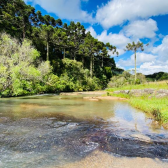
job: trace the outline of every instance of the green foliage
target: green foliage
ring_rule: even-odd
[[[151,75],[146,75],[147,80],[150,81],[157,81],[168,80],[168,73],[162,72],[157,72],[159,73],[155,73]]]
[[[111,67],[105,67],[104,69],[106,77],[108,78],[106,79],[110,79],[112,76],[112,71]]]
[[[136,79],[135,84],[140,84],[140,79]]]
[[[138,97],[133,96],[135,95],[121,93],[117,94],[113,94],[112,92],[122,90],[142,89],[152,88],[157,90],[162,89],[168,89],[166,82],[153,82],[149,83],[146,83],[138,85],[125,85],[121,87],[115,88],[109,88],[107,89],[109,97],[110,96],[115,96],[125,98],[127,98],[127,101],[133,106],[146,112],[147,113],[151,114],[157,121],[162,122],[168,122],[168,98],[163,98],[151,97],[151,95],[150,94],[146,94],[142,96]]]
[[[152,114],[154,116],[155,120],[160,121],[161,121],[162,118],[160,110],[157,108],[158,109],[153,109]]]
[[[126,85],[141,84],[145,83],[146,81],[145,76],[142,74],[137,74],[137,78],[135,82],[134,81],[134,76],[129,73],[128,71],[124,71],[123,73],[117,76],[113,76],[108,84],[108,88],[122,87]]]
[[[40,90],[36,85],[42,84],[40,85],[44,86],[47,81],[46,76],[51,73],[51,68],[48,62],[42,62],[35,66],[35,62],[39,56],[40,56],[38,51],[31,46],[31,42],[30,41],[25,39],[21,45],[17,40],[10,37],[9,35],[5,34],[1,34],[0,37],[0,63],[1,61],[0,68],[0,92],[2,96],[13,96],[24,95],[32,93],[37,93],[40,91],[45,91],[41,88]]]
[[[108,55],[109,51],[118,54],[116,47],[108,43],[104,43],[91,36],[90,32],[86,32],[84,26],[80,23],[71,21],[68,26],[65,22],[64,25],[60,19],[55,19],[49,15],[44,15],[39,11],[36,12],[34,7],[25,4],[24,0],[5,0],[0,3],[0,33],[5,32],[11,35],[11,37],[5,34],[3,34],[0,40],[0,53],[1,57],[0,68],[0,93],[4,95],[16,96],[19,95],[48,92],[67,91],[75,91],[92,90],[106,88],[108,82],[112,75],[112,71],[117,68],[114,59]],[[76,62],[71,60],[73,59],[78,61]],[[47,60],[49,62],[42,62]]]
[[[154,118],[158,121],[168,122],[168,99],[166,98],[153,98],[143,97],[145,98],[137,97],[131,97],[129,101],[129,103],[135,107],[144,111],[148,113],[153,115]]]
[[[63,71],[57,82],[55,86],[57,91],[84,91],[101,89],[100,80],[97,78],[96,77],[92,78],[89,76],[89,70],[85,69],[84,70],[81,62],[74,61],[76,60],[63,59],[62,63],[63,69]],[[54,68],[54,65],[53,66]]]

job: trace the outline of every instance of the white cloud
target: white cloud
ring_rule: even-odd
[[[158,46],[153,48],[152,53],[157,54],[159,56],[159,60],[163,61],[167,61],[168,59],[168,35],[166,36],[165,36],[163,40],[161,45]]]
[[[168,62],[164,63],[162,63],[164,62],[160,63],[156,61],[157,62],[151,61],[153,62],[148,62],[141,65],[140,68],[136,69],[139,70],[137,71],[146,75],[151,74],[158,72],[168,72],[168,64],[167,64]]]
[[[154,38],[156,35],[156,33],[154,33],[158,30],[157,23],[157,22],[152,19],[147,19],[149,20],[137,20],[132,22],[123,28],[123,30],[124,34],[128,37],[132,37],[134,39],[150,38]]]
[[[154,61],[156,60],[156,56],[151,54],[141,53],[138,52],[137,54],[136,65],[138,66],[142,64],[143,63]],[[129,67],[130,66],[134,66],[135,64],[134,54],[132,55],[131,56],[131,57],[126,60],[121,59],[116,63],[119,64],[121,66]]]
[[[100,41],[103,41],[105,43],[109,42],[112,45],[117,47],[117,51],[119,52],[119,55],[121,55],[125,53],[125,51],[124,50],[126,45],[131,42],[131,40],[123,35],[124,34],[117,34],[109,33],[108,35],[106,30],[105,30],[99,35],[97,35],[97,39]],[[110,55],[112,55],[112,54],[112,52],[109,52]],[[114,56],[116,56],[116,54],[113,55]]]
[[[97,38],[97,34],[95,30],[94,31],[93,27],[90,27],[86,29],[86,33],[90,31],[91,35],[95,38]]]
[[[168,1],[166,0],[110,0],[107,4],[101,7],[97,10],[96,18],[99,23],[105,28],[107,29],[115,25],[119,25],[126,21],[130,20],[128,21],[134,20],[138,18],[145,18],[145,19],[149,17],[154,16],[166,14],[168,14]]]
[[[91,14],[88,14],[87,11],[82,10],[81,7],[81,2],[83,1],[87,2],[89,0],[23,0],[26,2],[33,2],[34,5],[38,4],[39,5],[48,12],[50,13],[54,13],[55,14],[62,19],[74,20],[79,21],[90,23],[93,23],[94,21]]]
[[[130,39],[126,37],[122,34],[117,34],[109,33],[108,35],[106,30],[104,30],[101,34],[97,36],[98,40],[105,42],[103,43],[111,42],[109,43],[117,47],[122,48],[124,49],[128,42],[129,44],[131,41]]]
[[[117,51],[119,52],[119,55],[121,55],[125,53],[125,51],[124,50],[126,45],[131,42],[131,40],[125,36],[123,35],[125,34],[119,33],[121,34],[117,34],[109,33],[109,35],[105,29],[100,35],[97,34],[93,28],[94,27],[90,27],[86,29],[86,32],[90,31],[91,35],[96,38],[100,41],[104,42],[105,43],[109,42],[112,45],[117,47]],[[110,55],[114,56],[116,56],[116,54],[113,55],[112,52],[109,52]]]
[[[151,74],[162,71],[163,72],[168,72],[168,39],[168,35],[166,36],[165,36],[162,42],[163,43],[156,47],[151,47],[151,54],[141,53],[137,53],[137,68],[137,72],[140,72],[146,75],[149,74]],[[117,63],[117,65],[126,67],[130,67],[134,68],[134,55],[130,55],[132,56],[126,60],[120,59]]]

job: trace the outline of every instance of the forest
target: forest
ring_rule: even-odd
[[[69,25],[67,23],[63,23],[61,19],[56,19],[47,14],[43,16],[40,11],[36,11],[34,7],[25,4],[24,0],[0,0],[0,96],[16,96],[41,93],[55,93],[63,91],[81,91],[96,90],[106,88],[108,82],[113,75],[123,71],[117,68],[114,59],[109,54],[109,52],[118,55],[117,48],[109,43],[104,43],[94,38],[90,33],[86,31],[83,25],[79,22],[71,21]]]

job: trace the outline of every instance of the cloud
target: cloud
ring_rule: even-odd
[[[137,53],[137,72],[140,72],[146,75],[149,74],[151,74],[162,71],[163,72],[168,72],[168,39],[168,35],[164,37],[161,44],[159,46],[155,47],[151,47],[151,54],[141,53]],[[130,67],[134,68],[134,55],[131,55],[131,57],[125,60],[121,59],[117,62],[117,65],[126,67],[130,68]]]
[[[168,64],[167,64],[168,62],[165,63],[161,62],[159,63],[157,60],[156,62],[152,61],[152,62],[143,63],[140,67],[141,68],[136,69],[139,70],[137,71],[146,75],[151,74],[158,72],[168,72]]]
[[[117,34],[109,33],[109,35],[105,29],[99,36],[96,32],[93,28],[94,27],[90,27],[86,29],[86,32],[90,31],[91,35],[95,38],[96,38],[100,41],[104,42],[105,43],[109,42],[112,45],[117,47],[117,51],[119,52],[119,55],[121,55],[125,53],[124,49],[128,42],[129,44],[131,41],[130,39],[125,36],[123,35],[125,34],[119,33],[121,34]],[[116,56],[116,54],[113,55],[112,52],[109,52],[110,55]]]
[[[156,35],[156,33],[154,33],[158,30],[157,23],[157,22],[152,19],[147,19],[149,20],[139,20],[133,21],[129,24],[122,29],[124,30],[122,30],[127,37],[130,37],[134,39],[150,38],[154,38]]]
[[[153,47],[152,52],[153,54],[157,54],[159,56],[159,60],[163,61],[167,61],[168,59],[168,35],[164,37],[162,41],[162,44],[156,47]]]
[[[138,66],[142,64],[143,63],[154,61],[156,60],[156,56],[151,54],[141,53],[138,52],[137,54],[136,65]],[[135,60],[134,55],[135,54],[131,55],[131,57],[126,60],[120,59],[117,63],[118,65],[126,67],[133,66],[135,65]]]
[[[87,2],[89,0],[23,0],[27,3],[28,2],[33,2],[34,5],[38,4],[39,5],[48,12],[50,13],[54,13],[55,14],[62,19],[72,20],[85,22],[90,23],[94,23],[94,18],[93,20],[92,15],[81,9],[81,2],[83,1]]]
[[[117,34],[109,33],[109,35],[105,29],[100,35],[97,35],[97,39],[100,41],[103,41],[105,43],[109,42],[112,45],[117,47],[117,51],[119,52],[119,55],[121,55],[125,53],[124,49],[128,42],[129,44],[131,41],[130,39],[126,37],[122,34]],[[112,55],[112,54],[112,52],[109,52],[110,55]],[[116,56],[116,54],[113,55],[114,56]]]
[[[123,48],[124,49],[128,42],[129,43],[131,42],[129,38],[128,38],[122,34],[117,34],[109,33],[108,35],[106,30],[105,30],[99,35],[97,35],[98,40],[105,42],[103,43],[111,42],[109,43],[120,48]]]
[[[97,34],[95,30],[94,31],[93,27],[90,27],[86,29],[86,33],[89,32],[90,32],[93,37],[96,38],[97,38]]]
[[[107,29],[115,25],[119,25],[126,21],[131,21],[139,18],[144,19],[145,17],[145,19],[149,17],[154,16],[168,14],[168,1],[166,0],[110,0],[107,4],[101,7],[97,10],[96,19],[103,27]]]

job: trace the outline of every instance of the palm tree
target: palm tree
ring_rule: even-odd
[[[129,43],[128,43],[125,50],[128,51],[133,51],[135,56],[135,83],[137,78],[136,69],[136,53],[139,48],[141,51],[144,51],[143,44],[142,42],[138,41],[137,44],[134,42],[131,43],[133,44]]]

